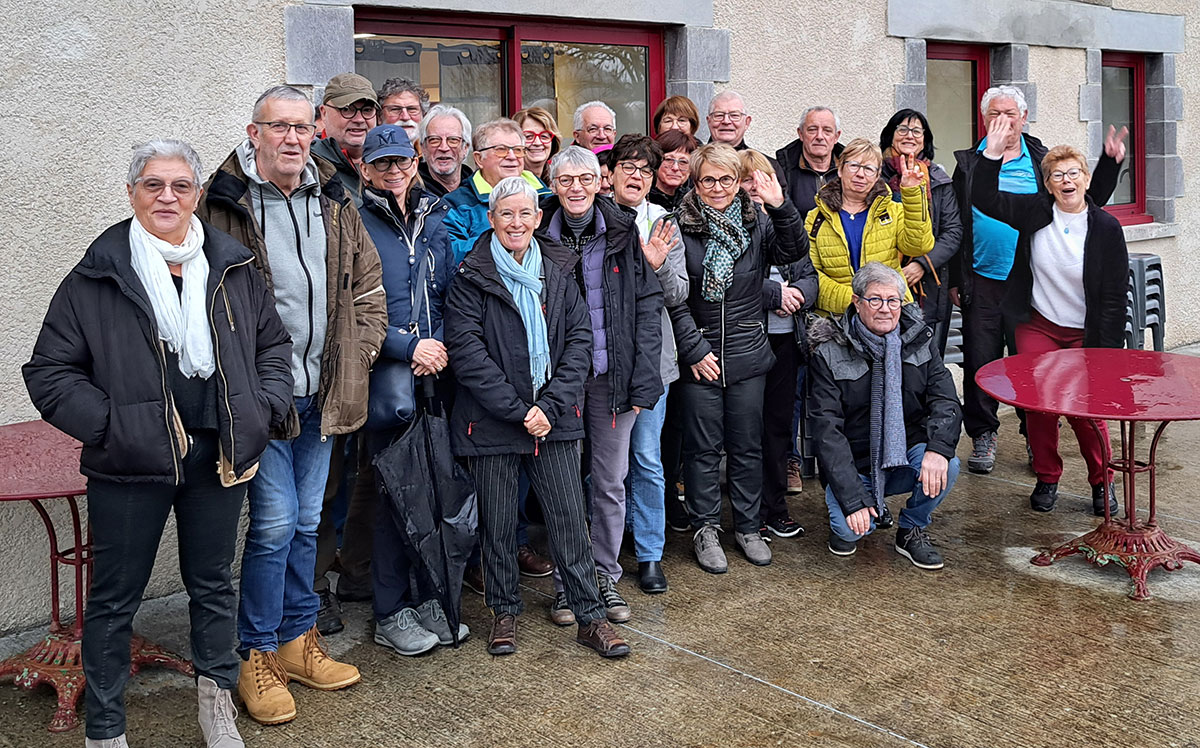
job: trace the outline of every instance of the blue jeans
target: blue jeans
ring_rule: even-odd
[[[641,411],[637,417],[631,433],[627,499],[627,524],[633,533],[637,562],[661,561],[665,540],[665,481],[661,453],[661,435],[666,414],[667,386],[653,409]]]
[[[251,649],[276,652],[279,645],[296,639],[315,625],[320,600],[312,588],[316,557],[316,540],[334,440],[322,438],[320,430],[321,414],[314,395],[294,399],[302,432],[293,440],[271,440],[262,455],[258,472],[249,484],[249,522],[242,562],[241,595],[238,613],[239,652],[244,654]]]
[[[901,494],[911,491],[912,493],[899,517],[900,528],[927,527],[930,523],[932,513],[948,494],[955,484],[959,473],[960,463],[957,456],[949,460],[946,484],[941,493],[934,497],[926,495],[918,479],[926,448],[926,444],[922,443],[913,446],[907,450],[908,466],[895,468],[886,471],[885,496]],[[827,486],[825,496],[829,514],[831,531],[844,540],[857,541],[866,535],[857,535],[849,528],[842,508],[835,498],[832,486]],[[868,493],[873,495],[870,476],[859,475]],[[868,533],[875,531],[875,521],[872,517]]]

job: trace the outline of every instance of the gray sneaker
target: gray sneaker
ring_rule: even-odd
[[[405,608],[397,613],[377,622],[374,639],[377,644],[391,648],[401,655],[411,656],[426,652],[440,644],[438,636],[424,628],[420,623],[417,612],[411,608]]]
[[[990,431],[973,438],[972,452],[968,460],[968,468],[971,473],[987,474],[993,471],[995,461],[998,437],[997,431]]]
[[[737,544],[741,549],[750,563],[759,566],[770,565],[772,558],[771,550],[758,531],[754,530],[748,533],[735,532],[735,539]]]
[[[727,569],[727,560],[718,538],[719,526],[710,524],[702,526],[695,534],[693,541],[695,554],[699,565],[704,571],[715,574],[725,573]]]
[[[85,748],[129,748],[124,733],[116,738],[96,740],[85,737]]]
[[[443,609],[438,600],[432,599],[421,604],[415,609],[420,625],[424,628],[437,636],[440,644],[444,646],[449,646],[453,644],[453,636]],[[460,622],[458,628],[458,642],[463,642],[469,637],[470,631],[467,625]]]

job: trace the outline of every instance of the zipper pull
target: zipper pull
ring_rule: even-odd
[[[468,426],[468,430],[467,433],[469,437],[472,434],[474,422],[469,422]]]
[[[534,455],[535,457],[539,455],[539,439],[535,437],[534,440],[534,447],[535,445]]]
[[[613,412],[612,424],[612,428],[615,429],[616,425],[616,419],[617,417],[615,409]]]

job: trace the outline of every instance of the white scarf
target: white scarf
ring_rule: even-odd
[[[149,298],[156,319],[159,336],[178,357],[179,368],[186,377],[199,376],[206,380],[214,371],[214,357],[211,334],[205,310],[205,300],[209,266],[203,250],[204,233],[199,220],[193,215],[183,243],[177,246],[151,235],[135,217],[131,222],[130,233],[131,263]],[[183,294],[177,292],[167,263],[182,265]]]

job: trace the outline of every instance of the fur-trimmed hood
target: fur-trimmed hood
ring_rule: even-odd
[[[697,190],[692,190],[682,199],[675,213],[681,232],[700,236],[708,236],[709,232],[707,220],[704,215],[699,196]],[[740,189],[734,199],[740,201],[743,224],[748,231],[757,224],[759,215],[757,208],[745,190]]]
[[[840,346],[849,346],[861,351],[861,345],[850,333],[850,325],[857,312],[851,305],[841,317],[824,317],[816,316],[808,322],[807,335],[810,350],[815,350],[824,343],[834,342]],[[899,324],[902,335],[902,342],[906,347],[918,334],[926,326],[923,315],[918,304],[910,303],[902,306]]]
[[[817,193],[818,206],[823,205],[830,213],[835,215],[841,210],[843,203],[842,183],[839,176],[826,184]],[[891,187],[881,178],[876,180],[867,196],[867,206],[868,210],[881,197],[885,197],[890,200],[892,196]]]

